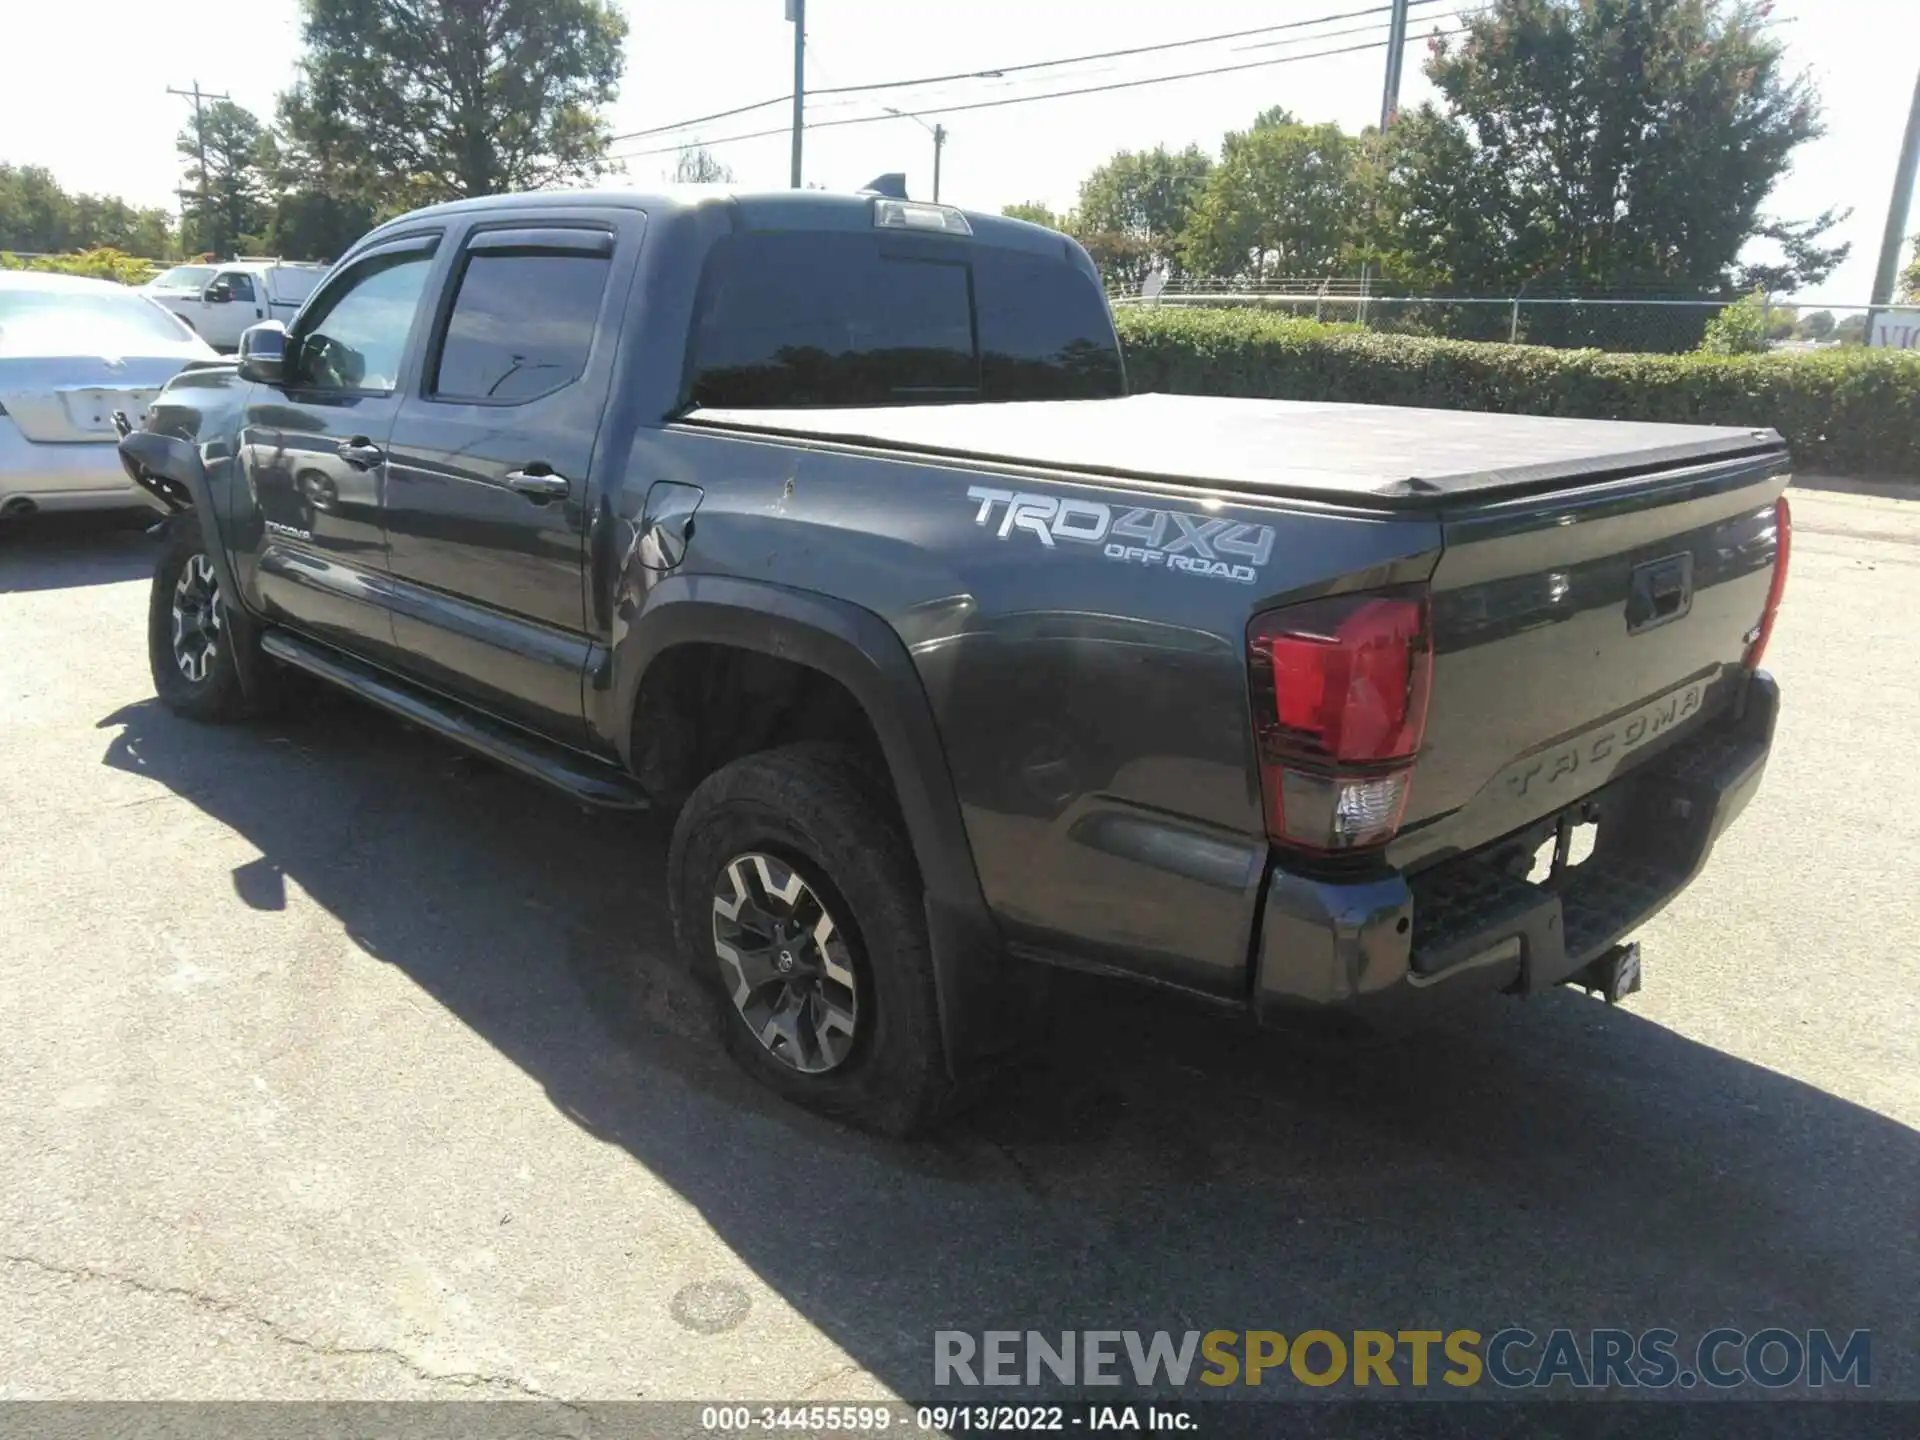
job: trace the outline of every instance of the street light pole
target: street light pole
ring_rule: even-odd
[[[1871,345],[1874,316],[1878,309],[1889,304],[1893,298],[1899,259],[1905,240],[1910,206],[1920,168],[1920,80],[1917,80],[1889,209],[1884,237],[1870,299],[1867,341]]]
[[[919,115],[889,106],[883,106],[886,112],[898,118],[904,118],[912,120],[932,136],[934,144],[932,187],[932,200],[937,203],[940,197],[942,152],[947,136],[944,126],[939,124],[929,125]]]
[[[794,24],[794,64],[790,188],[802,188],[802,143],[804,124],[805,60],[805,12],[806,0],[787,0],[787,18]]]

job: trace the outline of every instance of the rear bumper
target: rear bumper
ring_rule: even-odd
[[[1515,873],[1515,858],[1538,844],[1538,828],[1406,877],[1343,884],[1315,881],[1275,868],[1268,879],[1256,966],[1254,1004],[1262,1023],[1279,1024],[1305,1017],[1341,1016],[1375,1028],[1399,1029],[1450,1000],[1488,991],[1538,992],[1568,979],[1662,909],[1699,873],[1719,836],[1751,799],[1764,772],[1779,706],[1777,683],[1763,671],[1750,679],[1739,711],[1580,802],[1575,810],[1599,816],[1593,855],[1553,883],[1532,883]]]
[[[45,511],[126,508],[160,508],[146,493],[132,482],[122,466],[114,439],[99,442],[38,443],[25,440],[9,418],[0,417],[0,505],[17,496],[31,500],[36,509]]]

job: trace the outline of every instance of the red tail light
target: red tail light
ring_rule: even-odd
[[[1764,611],[1743,661],[1746,669],[1755,670],[1760,665],[1772,633],[1788,577],[1791,537],[1791,518],[1789,502],[1783,495],[1776,503],[1777,555]]]
[[[1404,590],[1328,597],[1257,616],[1249,628],[1249,658],[1261,774],[1269,833],[1278,842],[1321,852],[1341,852],[1384,842],[1397,830],[1405,807],[1413,763],[1422,742],[1431,681],[1432,641],[1425,591]]]

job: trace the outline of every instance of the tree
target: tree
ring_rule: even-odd
[[[1022,220],[1057,230],[1065,230],[1068,226],[1068,217],[1057,214],[1041,201],[1017,203],[1003,207],[1002,214],[1008,217]]]
[[[734,172],[704,147],[697,145],[680,150],[672,176],[673,183],[730,184],[735,180]]]
[[[0,165],[0,250],[39,252],[68,249],[73,223],[72,200],[43,167]]]
[[[1724,308],[1707,323],[1705,335],[1699,347],[1703,353],[1726,355],[1763,353],[1768,349],[1770,332],[1764,293],[1755,292]]]
[[[340,86],[325,78],[317,84],[303,80],[278,97],[274,215],[268,229],[267,248],[273,254],[295,259],[315,260],[336,258],[379,219],[381,195],[393,195],[393,187],[373,173],[348,127],[339,118]],[[405,202],[395,200],[390,208],[397,211]]]
[[[294,260],[329,261],[341,255],[351,244],[373,227],[377,216],[364,201],[331,194],[316,188],[298,186],[284,190],[276,200],[263,242],[267,253]]]
[[[1335,124],[1302,125],[1283,112],[1267,112],[1247,131],[1226,135],[1219,164],[1212,168],[1182,237],[1181,253],[1189,270],[1221,277],[1252,278],[1330,274],[1341,266],[1354,247],[1361,197],[1356,178],[1358,144]]]
[[[1843,345],[1865,345],[1867,336],[1867,315],[1863,312],[1850,315],[1838,322],[1830,336],[1834,341]]]
[[[1823,133],[1818,95],[1808,76],[1788,74],[1764,4],[1744,0],[1495,0],[1470,18],[1464,40],[1435,40],[1426,69],[1449,113],[1422,118],[1428,130],[1457,126],[1455,133],[1425,135],[1426,155],[1460,168],[1425,178],[1428,188],[1454,183],[1462,191],[1447,223],[1429,235],[1428,261],[1448,270],[1455,286],[1495,294],[1547,288],[1694,293],[1756,288],[1785,291],[1826,278],[1848,251],[1819,241],[1843,216],[1831,212],[1801,222],[1766,218],[1761,209],[1799,146]],[[1743,266],[1740,254],[1754,238],[1774,241],[1782,254],[1778,262]],[[1468,215],[1481,217],[1456,237],[1450,229]]]
[[[0,250],[48,253],[109,249],[161,260],[175,252],[170,218],[164,209],[135,207],[116,197],[67,193],[46,168],[0,164]]]
[[[190,122],[178,135],[177,149],[188,161],[182,219],[183,246],[187,252],[230,256],[258,243],[270,217],[267,206],[269,179],[276,162],[272,139],[254,114],[225,99],[208,104],[198,122]]]
[[[1120,152],[1094,171],[1082,185],[1070,226],[1109,279],[1136,284],[1153,270],[1177,267],[1179,238],[1212,166],[1211,157],[1194,145],[1176,153],[1159,147],[1149,152]]]
[[[1837,322],[1831,311],[1822,309],[1811,312],[1801,318],[1795,328],[1795,337],[1803,340],[1826,341],[1834,334]]]
[[[1493,161],[1474,145],[1463,127],[1428,103],[1415,110],[1402,112],[1387,137],[1371,137],[1370,182],[1365,188],[1362,242],[1385,276],[1417,292],[1471,294],[1478,287],[1491,285],[1496,296],[1506,283],[1503,276],[1505,239],[1498,218],[1483,207],[1481,198],[1496,187],[1497,179],[1483,172]]]
[[[280,101],[282,138],[299,152],[331,156],[337,195],[349,196],[381,214],[439,200],[584,182],[607,170],[608,127],[598,112],[618,91],[627,23],[611,0],[307,0],[296,84]]]
[[[1910,303],[1920,303],[1920,234],[1913,237],[1914,253],[1908,267],[1904,273],[1901,285],[1903,298]]]

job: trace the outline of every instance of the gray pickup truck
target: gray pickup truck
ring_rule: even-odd
[[[1131,977],[1271,1025],[1399,1026],[1465,996],[1579,984],[1617,996],[1637,983],[1631,932],[1684,889],[1761,779],[1779,694],[1760,664],[1787,572],[1787,453],[1772,432],[1126,393],[1121,349],[1093,266],[1073,240],[1035,226],[870,192],[507,195],[422,210],[380,227],[343,258],[290,324],[247,331],[236,363],[177,377],[120,447],[130,474],[172,511],[152,591],[149,645],[157,693],[176,712],[212,721],[260,713],[294,670],[319,677],[593,805],[677,810],[667,881],[682,956],[711,985],[718,1025],[739,1062],[791,1099],[892,1134],[927,1126],[1018,1040],[1049,966]]]

